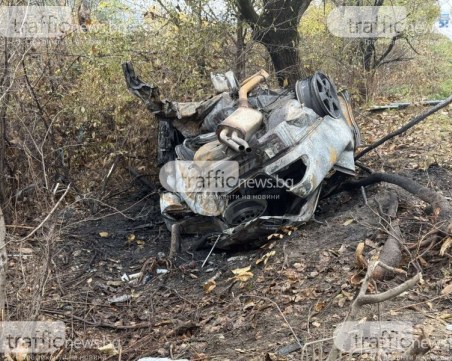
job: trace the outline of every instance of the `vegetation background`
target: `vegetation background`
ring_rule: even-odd
[[[2,140],[0,196],[9,223],[23,223],[25,207],[30,220],[38,215],[29,211],[37,198],[45,202],[66,185],[71,182],[79,197],[102,200],[102,181],[119,158],[129,166],[139,167],[148,175],[156,174],[152,165],[155,154],[155,123],[153,118],[126,89],[121,69],[121,62],[133,61],[138,72],[148,81],[158,85],[165,97],[182,101],[200,100],[211,95],[210,73],[234,70],[240,79],[261,68],[272,70],[272,62],[264,46],[251,40],[252,31],[241,18],[235,3],[192,0],[181,3],[159,0],[154,2],[110,0],[71,3],[79,28],[57,39],[38,40],[1,38],[0,90],[0,113]],[[439,10],[435,2],[415,1],[399,1],[400,5],[408,5],[412,23],[421,23],[420,31],[407,34],[393,44],[390,54],[380,63],[365,69],[359,41],[335,37],[327,30],[326,19],[335,2],[312,2],[299,24],[301,73],[307,76],[319,69],[329,74],[339,88],[347,88],[351,93],[355,104],[365,108],[365,104],[445,98],[452,91],[450,59],[452,55],[452,46],[450,40],[432,31]],[[391,44],[391,38],[375,43],[376,56],[383,55]],[[0,5],[21,5],[20,1],[10,2],[3,0]],[[24,194],[28,202],[22,202]]]
[[[114,197],[130,188],[131,172],[137,171],[155,180],[158,172],[155,166],[157,126],[154,118],[136,98],[127,92],[121,68],[123,61],[132,61],[137,72],[144,80],[159,86],[164,97],[181,101],[203,100],[212,94],[210,73],[234,70],[240,80],[262,68],[272,72],[271,84],[276,87],[281,82],[274,72],[272,59],[265,45],[255,40],[254,31],[241,11],[240,1],[170,0],[141,1],[129,0],[75,0],[71,1],[35,1],[40,5],[70,5],[77,27],[56,39],[19,39],[0,37],[0,201],[8,231],[6,242],[10,252],[30,252],[30,243],[40,249],[33,265],[11,264],[18,270],[10,279],[9,290],[13,319],[35,319],[45,305],[46,285],[52,250],[67,230],[66,219],[74,215],[95,217],[102,208],[121,213],[110,202]],[[328,74],[339,88],[347,88],[352,96],[354,108],[368,143],[401,124],[411,112],[386,112],[372,118],[364,113],[370,105],[401,101],[415,102],[445,98],[452,94],[452,41],[434,30],[440,9],[435,1],[398,0],[391,3],[408,7],[411,24],[421,24],[420,28],[406,33],[396,39],[383,39],[371,43],[335,37],[327,30],[326,19],[335,6],[358,3],[354,1],[311,1],[297,28],[300,66],[297,70],[301,76],[310,76],[318,69]],[[434,162],[450,169],[450,112],[436,114],[426,126],[412,132],[400,143],[388,145],[383,151],[391,156],[384,166],[399,167],[402,159],[405,167],[426,169]],[[63,198],[66,212],[56,212],[52,224],[38,227]],[[0,0],[0,6],[28,5],[32,2],[16,0]],[[256,1],[251,3],[258,12],[267,2]],[[416,142],[419,152],[407,148]]]

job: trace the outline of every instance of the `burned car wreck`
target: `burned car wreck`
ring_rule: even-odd
[[[217,162],[232,161],[238,165],[238,182],[223,192],[199,191],[163,191],[160,195],[161,213],[172,233],[172,246],[179,243],[181,234],[201,234],[203,239],[195,246],[199,248],[215,242],[215,248],[226,250],[240,248],[258,247],[267,241],[267,237],[283,226],[298,225],[307,222],[313,215],[317,205],[324,180],[336,172],[355,175],[354,151],[360,142],[360,134],[352,113],[349,98],[346,92],[337,93],[335,86],[327,76],[319,72],[308,78],[297,82],[294,91],[289,89],[271,90],[264,84],[269,75],[263,70],[239,84],[232,72],[211,75],[217,95],[201,102],[181,103],[161,99],[158,87],[144,83],[135,73],[131,63],[123,63],[123,69],[128,89],[143,101],[159,122],[158,147],[158,165],[163,169],[173,161]],[[161,179],[161,183],[181,181],[186,170],[172,174],[173,179]],[[254,186],[248,187],[251,179]]]

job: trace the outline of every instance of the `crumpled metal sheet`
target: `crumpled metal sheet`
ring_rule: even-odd
[[[327,116],[315,120],[303,118],[293,122],[283,122],[267,133],[265,137],[258,140],[262,144],[267,144],[270,137],[274,141],[264,149],[265,153],[271,157],[279,155],[278,159],[263,167],[264,172],[270,175],[274,174],[301,158],[307,168],[303,179],[291,187],[290,191],[301,197],[306,197],[317,188],[335,164],[340,160],[341,166],[354,172],[354,162],[353,158],[354,144],[352,131],[345,121]]]
[[[175,193],[169,192],[165,192],[160,194],[160,209],[162,215],[168,218],[172,218],[185,215],[191,213],[190,210],[180,197]]]
[[[203,229],[213,229],[215,236],[219,235],[217,248],[228,249],[245,244],[249,246],[258,246],[265,242],[268,235],[277,231],[279,227],[290,224],[300,224],[308,221],[316,209],[323,181],[333,169],[349,174],[355,174],[354,151],[360,140],[359,130],[354,120],[347,93],[338,93],[341,110],[334,118],[329,115],[321,116],[315,111],[299,101],[293,91],[260,89],[255,90],[247,99],[252,108],[261,112],[263,116],[263,125],[247,139],[252,152],[239,153],[218,142],[214,135],[219,124],[238,108],[234,91],[220,93],[202,102],[184,103],[161,101],[158,88],[144,83],[136,76],[131,67],[125,66],[124,71],[129,89],[146,103],[149,109],[176,129],[175,133],[167,127],[162,127],[162,138],[168,132],[168,139],[159,139],[159,156],[161,152],[167,161],[175,158],[189,160],[236,160],[239,165],[241,181],[266,177],[283,183],[283,188],[248,190],[243,188],[242,183],[225,194],[204,191],[194,192],[161,193],[160,202],[162,214],[168,221],[191,217],[194,230],[201,223]],[[235,197],[263,197],[279,195],[279,201],[270,202],[262,216],[237,226],[229,224],[224,212]],[[212,75],[218,91],[231,90],[225,75]],[[169,182],[184,182],[184,169],[169,175]],[[231,215],[237,209],[230,208]]]
[[[287,186],[287,190],[297,196],[306,200],[298,214],[283,214],[261,217],[262,220],[277,219],[293,222],[303,222],[310,218],[315,210],[321,183],[334,166],[342,171],[350,173],[354,173],[354,134],[345,118],[335,119],[329,116],[320,117],[312,110],[303,106],[295,99],[286,99],[279,108],[274,109],[269,115],[265,127],[267,131],[261,131],[262,136],[254,138],[250,143],[257,153],[263,154],[262,159],[257,159],[255,154],[250,154],[244,162],[246,166],[242,168],[241,175],[248,174],[248,178],[253,178],[258,173],[263,173],[269,176],[276,177],[283,170],[293,165],[301,159],[306,168],[298,170],[304,173],[298,182]],[[221,216],[228,204],[227,199],[211,193],[188,193],[178,192],[181,198],[194,213],[211,216]],[[239,236],[234,236],[232,241],[239,237],[247,238],[246,234],[259,234],[256,229],[262,226],[262,222],[252,223],[234,228],[234,233],[240,229]],[[235,152],[233,156],[229,159],[234,159]],[[244,157],[239,155],[235,157]]]
[[[188,192],[184,192],[180,191],[177,193],[178,199],[184,203],[190,210],[199,215],[212,216],[220,216],[223,212],[227,204],[227,201],[221,194],[213,192],[199,192],[195,190]],[[182,165],[182,163],[174,162],[170,164],[174,167],[172,172],[166,172],[166,179],[161,181],[176,189],[191,189],[186,183],[191,176],[190,169]],[[172,198],[166,193],[164,193],[164,198],[161,197],[160,201],[165,210],[166,215],[171,213],[169,212],[172,208],[177,210],[176,205],[178,206],[176,198]]]

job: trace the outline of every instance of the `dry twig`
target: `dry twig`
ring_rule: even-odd
[[[20,240],[20,242],[24,241],[28,239],[34,235],[48,220],[51,217],[58,207],[67,194],[70,188],[70,184],[69,184],[62,196],[60,198],[48,214],[40,224],[36,227],[26,236]]]

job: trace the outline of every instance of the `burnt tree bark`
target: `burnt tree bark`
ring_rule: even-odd
[[[297,80],[301,78],[300,60],[298,48],[300,40],[298,29],[298,25],[301,19],[311,2],[311,0],[263,0],[263,8],[259,14],[256,10],[251,0],[235,0],[237,4],[239,19],[247,22],[253,30],[253,39],[265,46],[269,54],[275,69],[276,75],[280,86],[288,85],[293,86]]]
[[[245,46],[246,30],[244,24],[242,20],[238,20],[236,30],[237,41],[236,46],[236,56],[235,73],[239,80],[245,79],[245,69],[246,61]]]

